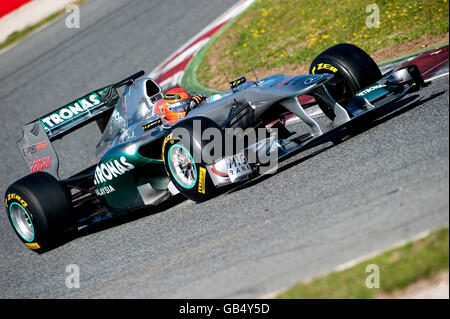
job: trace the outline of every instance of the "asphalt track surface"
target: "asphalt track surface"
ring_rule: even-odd
[[[7,220],[6,214],[0,214],[0,298],[226,298],[259,297],[307,278],[327,272],[341,264],[429,230],[448,224],[449,194],[449,110],[448,77],[442,77],[425,89],[390,107],[389,114],[382,113],[373,123],[337,144],[327,143],[292,158],[282,164],[277,174],[255,181],[201,204],[177,198],[171,203],[107,223],[43,255],[34,254],[18,240]],[[13,181],[28,173],[15,144],[21,135],[21,125],[96,88],[109,84],[144,67],[147,72],[236,2],[224,0],[156,1],[90,0],[81,7],[81,30],[69,30],[64,27],[64,17],[0,55],[1,161],[1,194]],[[65,177],[83,167],[92,160],[98,133],[96,125],[91,125],[56,145],[62,166],[61,171]],[[66,266],[77,264],[80,270],[80,289],[66,288]],[[448,64],[440,72],[448,72]]]

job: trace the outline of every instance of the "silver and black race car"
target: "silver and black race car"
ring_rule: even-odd
[[[6,212],[15,232],[26,246],[38,252],[43,252],[66,240],[80,229],[101,220],[123,214],[139,208],[157,205],[180,193],[192,201],[204,201],[218,194],[220,190],[263,174],[274,173],[279,161],[320,143],[335,133],[349,127],[354,123],[360,125],[369,119],[367,115],[425,85],[417,67],[412,65],[383,75],[374,61],[361,48],[348,44],[338,44],[328,49],[315,58],[310,67],[310,74],[289,76],[276,74],[260,80],[248,81],[244,76],[232,81],[230,90],[210,97],[201,105],[189,104],[185,117],[174,123],[166,120],[157,109],[157,103],[163,96],[160,86],[151,78],[137,79],[145,75],[142,71],[114,84],[92,92],[24,126],[24,136],[17,144],[31,173],[10,185],[5,194]],[[60,179],[58,171],[58,158],[52,142],[95,120],[102,134],[96,149],[97,160],[95,164],[68,178]],[[286,118],[293,114],[305,123],[306,132],[291,132],[286,127]],[[327,124],[320,123],[304,109],[316,104],[327,118]],[[301,104],[299,98],[306,95],[313,97],[313,103]]]

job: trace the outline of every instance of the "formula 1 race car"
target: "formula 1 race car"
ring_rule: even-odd
[[[156,205],[179,193],[196,202],[209,199],[225,186],[235,184],[275,170],[279,161],[319,143],[332,134],[349,126],[366,115],[403,97],[408,93],[425,85],[417,67],[412,65],[383,75],[374,61],[361,48],[348,44],[338,44],[328,49],[315,58],[310,67],[310,74],[289,76],[278,74],[259,80],[249,81],[244,77],[230,81],[231,90],[208,97],[205,104],[189,108],[185,117],[175,122],[168,122],[157,109],[158,102],[164,97],[160,87],[152,78],[137,79],[145,74],[139,72],[117,83],[92,92],[24,126],[24,136],[17,144],[32,174],[26,176],[12,184],[6,191],[5,204],[8,217],[16,233],[25,245],[38,252],[46,251],[81,228],[101,220],[123,214],[135,209]],[[97,163],[68,178],[60,179],[58,172],[58,156],[50,143],[93,121],[97,122],[102,135],[96,149]],[[287,129],[285,117],[292,113],[306,124],[307,132],[292,132]],[[327,125],[322,125],[304,110],[313,104],[318,106],[327,119]],[[304,95],[312,96],[315,101],[307,105],[300,104],[299,97]],[[117,89],[125,87],[120,95]]]

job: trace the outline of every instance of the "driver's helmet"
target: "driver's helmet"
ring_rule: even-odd
[[[191,102],[191,98],[189,94],[185,90],[181,88],[175,88],[168,91],[164,96],[162,103],[162,112],[165,118],[170,121],[175,121],[184,118],[190,102]]]

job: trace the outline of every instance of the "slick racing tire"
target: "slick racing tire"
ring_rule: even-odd
[[[163,143],[163,158],[166,171],[175,187],[186,197],[196,202],[204,201],[213,197],[217,194],[216,189],[208,173],[206,166],[216,159],[220,157],[221,153],[215,156],[209,152],[206,157],[206,150],[205,146],[216,138],[220,139],[220,145],[223,145],[223,136],[221,128],[213,121],[204,117],[193,117],[182,121],[175,125],[165,139]],[[203,132],[209,128],[213,128],[217,136],[211,136],[207,139],[202,139]],[[198,127],[201,128],[198,132],[193,129]]]
[[[328,82],[325,86],[333,98],[345,108],[356,92],[376,82],[382,78],[382,74],[377,65],[369,55],[357,46],[346,43],[341,43],[329,48],[317,56],[310,65],[309,74],[321,74],[326,73],[334,75],[333,79]]]
[[[27,247],[39,253],[44,252],[54,247],[65,239],[74,232],[76,223],[67,191],[54,177],[47,173],[43,172],[38,172],[33,174],[26,176],[12,184],[7,190],[5,196],[5,203],[7,216],[16,234]]]

